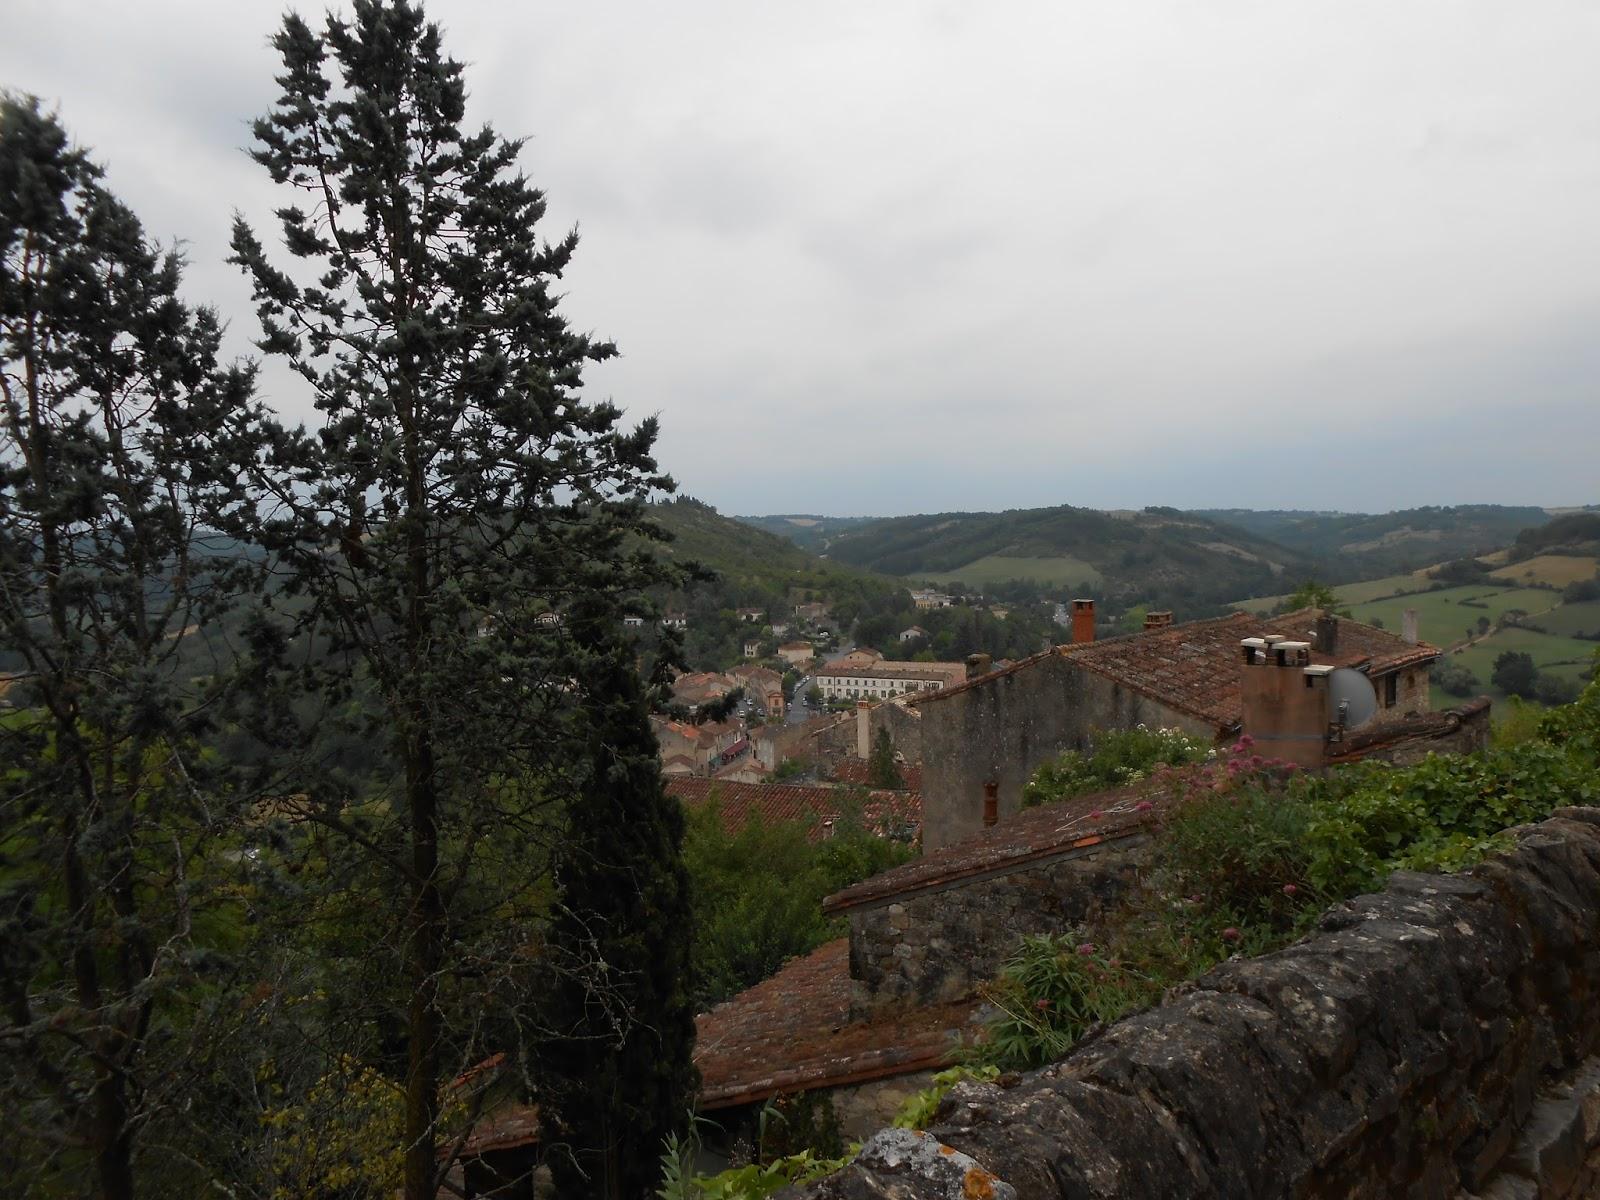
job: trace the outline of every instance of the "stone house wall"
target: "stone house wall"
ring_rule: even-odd
[[[1148,838],[1138,836],[1076,851],[1041,864],[984,879],[958,881],[942,889],[922,891],[850,910],[850,970],[853,983],[852,1015],[864,1018],[883,1006],[918,1006],[956,1000],[973,994],[979,984],[994,977],[1024,936],[1092,927],[1106,910],[1116,906],[1136,882],[1148,855]]]
[[[1176,711],[1054,654],[1047,654],[1015,669],[985,677],[945,695],[920,700],[923,775],[923,843],[926,851],[940,848],[982,829],[985,782],[997,782],[1000,819],[1019,811],[1023,787],[1039,765],[1067,750],[1084,748],[1093,730],[1126,729],[1142,724],[1181,729],[1209,742],[1218,734],[1213,725]]]
[[[1146,1196],[1459,1200],[1535,1197],[1562,1200],[1600,1194],[1600,809],[1562,809],[1550,820],[1518,831],[1516,848],[1459,876],[1396,874],[1384,891],[1335,907],[1310,938],[1261,958],[1226,962],[1149,1009],[1080,1042],[1066,1058],[1039,1071],[952,1090],[926,1133],[882,1131],[849,1168],[794,1193],[817,1200],[917,1199],[980,1194],[999,1200]]]

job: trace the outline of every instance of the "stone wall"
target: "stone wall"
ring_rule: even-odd
[[[1156,1007],[1089,1036],[1065,1059],[1045,1069],[989,1084],[962,1084],[949,1095],[927,1136],[885,1131],[869,1141],[856,1165],[791,1194],[820,1198],[1049,1197],[1413,1197],[1428,1199],[1584,1196],[1600,1188],[1600,1094],[1594,1055],[1600,1043],[1600,809],[1567,809],[1542,824],[1518,831],[1515,849],[1460,876],[1396,875],[1384,892],[1338,906],[1309,939],[1259,959],[1227,962]]]
[[[923,784],[923,840],[925,850],[938,849],[982,828],[984,783],[997,782],[1001,820],[1019,810],[1023,786],[1039,765],[1065,750],[1084,748],[1093,730],[1126,729],[1143,723],[1153,727],[1176,727],[1209,741],[1216,737],[1216,729],[1076,665],[1060,654],[1046,654],[1006,671],[983,677],[946,695],[921,699]]]
[[[1108,845],[1076,850],[1033,867],[983,879],[957,881],[941,889],[918,892],[850,910],[850,944],[853,1016],[864,1017],[885,1005],[922,1005],[957,1000],[972,994],[980,983],[994,977],[1024,935],[1058,933],[1095,924],[1106,909],[1117,905],[1136,882],[1148,851],[1148,839],[1134,836]]]

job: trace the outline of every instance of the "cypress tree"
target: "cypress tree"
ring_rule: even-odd
[[[497,1049],[483,1013],[492,1004],[508,1023],[523,1022],[534,998],[521,992],[529,945],[547,900],[545,867],[560,832],[560,795],[587,754],[586,707],[610,711],[614,672],[586,680],[565,617],[577,605],[614,626],[646,585],[677,579],[648,549],[663,534],[647,516],[646,499],[672,486],[653,461],[654,420],[626,429],[615,406],[581,396],[583,368],[613,356],[615,347],[572,330],[557,310],[556,284],[578,244],[575,232],[548,243],[537,236],[546,200],[516,169],[520,143],[465,127],[466,93],[460,65],[443,54],[440,32],[413,3],[357,0],[348,19],[330,14],[319,32],[291,14],[274,40],[283,62],[278,103],[254,128],[254,158],[296,199],[277,212],[293,271],[277,267],[243,219],[234,225],[233,258],[251,277],[267,353],[282,356],[312,389],[323,423],[315,432],[280,430],[264,485],[273,501],[249,534],[281,564],[300,632],[315,636],[320,655],[304,669],[307,692],[323,699],[323,724],[386,751],[388,767],[351,806],[335,787],[311,785],[313,820],[363,863],[348,867],[353,889],[381,888],[396,927],[374,935],[381,984],[399,979],[398,993],[344,1006],[365,1013],[364,1051],[381,1057],[391,1008],[403,1009],[405,1196],[431,1200],[458,1140],[442,1136],[441,1083]],[[633,838],[610,807],[596,805],[594,836]],[[650,921],[668,909],[642,900],[617,916]],[[673,842],[658,838],[649,852],[671,857]]]
[[[555,975],[533,1059],[543,1138],[559,1195],[631,1200],[648,1195],[657,1181],[662,1143],[671,1132],[682,1133],[698,1078],[691,1061],[694,1034],[689,955],[693,936],[688,877],[681,855],[685,821],[679,803],[665,792],[639,680],[626,652],[599,622],[588,622],[577,631],[585,646],[585,688],[594,701],[579,781],[568,807],[565,838],[557,867],[561,901],[549,935],[554,962],[599,964],[600,972],[567,969]]]

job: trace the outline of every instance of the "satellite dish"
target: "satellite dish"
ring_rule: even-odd
[[[1352,668],[1338,668],[1329,673],[1328,696],[1330,723],[1349,729],[1359,728],[1374,717],[1378,707],[1376,692],[1367,676]]]

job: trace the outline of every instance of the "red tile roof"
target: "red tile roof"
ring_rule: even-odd
[[[870,765],[868,761],[856,758],[846,758],[838,761],[834,766],[832,774],[834,779],[841,784],[860,787],[867,787]],[[901,763],[897,765],[900,774],[905,783],[905,791],[921,792],[922,768],[919,764]]]
[[[756,815],[768,824],[792,821],[814,821],[813,841],[825,837],[825,823],[843,816],[851,793],[844,788],[765,783],[745,783],[696,777],[667,779],[666,792],[689,804],[700,804],[715,798],[720,802],[724,829],[732,836]],[[871,791],[860,815],[869,827],[882,829],[883,824],[921,826],[921,793],[893,791]]]
[[[1012,870],[1028,863],[1074,853],[1124,838],[1142,835],[1180,801],[1182,772],[1175,771],[1125,787],[1082,796],[1021,811],[990,828],[837,892],[823,900],[823,912],[831,914],[898,896],[938,888],[972,876]]]
[[[1055,654],[1176,710],[1209,721],[1221,733],[1237,725],[1242,715],[1239,640],[1250,635],[1277,634],[1297,640],[1314,641],[1314,627],[1321,610],[1306,609],[1268,619],[1242,612],[1083,643],[1063,645],[954,688],[917,698],[919,707],[944,701],[1003,673],[1016,672]],[[1362,668],[1375,675],[1433,660],[1441,651],[1426,643],[1409,644],[1396,635],[1341,617],[1334,654],[1323,653],[1313,645],[1310,656],[1313,663]]]
[[[711,1110],[760,1101],[778,1094],[861,1082],[949,1065],[972,1026],[980,1001],[974,998],[950,1004],[887,1012],[866,1020],[851,1021],[848,938],[841,938],[787,964],[777,975],[699,1016],[695,1061],[702,1075],[701,1110]]]

